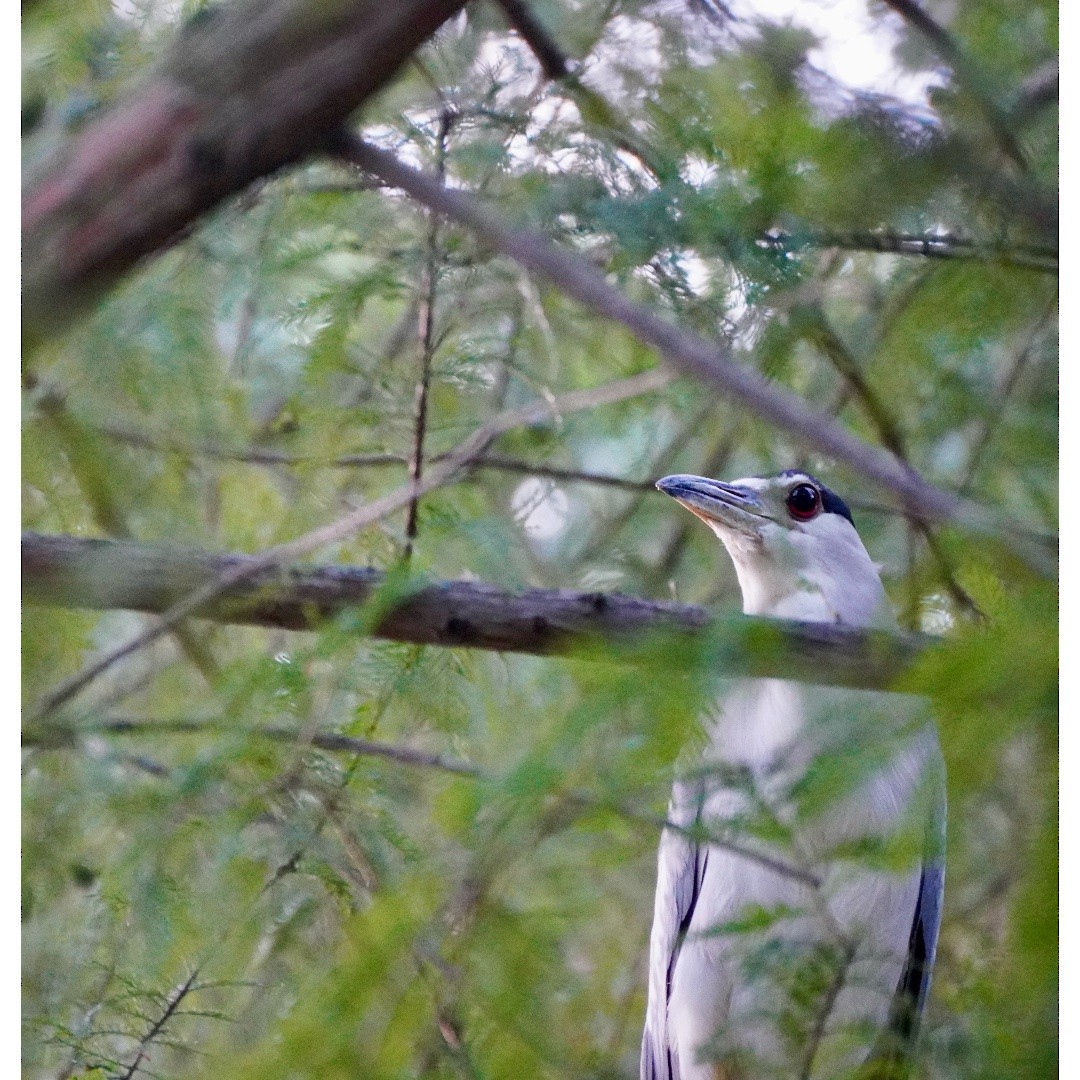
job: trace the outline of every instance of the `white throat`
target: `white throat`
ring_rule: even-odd
[[[853,526],[845,518],[831,514],[817,519],[814,533],[777,527],[761,538],[752,538],[718,524],[712,526],[732,559],[742,592],[744,613],[860,627],[892,625],[892,618],[876,566],[872,561]]]

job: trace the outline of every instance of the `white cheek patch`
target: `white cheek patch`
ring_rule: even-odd
[[[745,488],[758,492],[767,490],[770,486],[770,482],[768,479],[759,477],[747,477],[729,482],[733,486]]]

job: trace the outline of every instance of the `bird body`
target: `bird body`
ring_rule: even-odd
[[[704,742],[696,762],[674,784],[667,829],[661,840],[650,956],[649,1001],[640,1063],[643,1080],[699,1080],[842,1076],[872,1054],[891,1059],[907,1048],[926,992],[936,939],[942,886],[943,773],[936,735],[917,701],[900,695],[802,685],[778,679],[734,681],[703,721]],[[734,560],[747,613],[860,626],[888,625],[884,590],[843,503],[805,473],[724,484],[698,477],[668,477],[657,484],[714,528]],[[705,830],[713,840],[698,839],[693,830]]]

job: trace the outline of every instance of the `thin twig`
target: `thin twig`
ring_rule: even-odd
[[[887,5],[926,38],[934,50],[952,69],[954,75],[982,111],[1004,154],[1020,171],[1026,173],[1029,167],[1022,149],[1010,126],[1007,118],[991,96],[985,80],[968,58],[955,38],[939,24],[914,0],[883,0]]]
[[[496,0],[509,22],[534,53],[547,80],[560,80],[562,90],[574,103],[586,124],[601,129],[616,148],[634,157],[646,171],[658,180],[679,181],[678,162],[664,156],[628,123],[624,112],[611,104],[604,95],[585,84],[580,77],[582,64],[567,58],[555,40],[535,17],[525,0]],[[535,102],[543,88],[541,83],[532,94],[531,105]]]
[[[314,732],[302,737],[296,730],[274,725],[261,725],[244,729],[245,733],[278,742],[294,744],[300,739],[317,748],[333,752],[345,752],[367,757],[380,757],[411,767],[441,771],[455,775],[475,777],[480,775],[479,767],[465,761],[407,747],[329,732]],[[103,720],[83,722],[76,726],[51,730],[39,739],[29,736],[25,745],[55,745],[56,741],[67,742],[81,733],[100,732],[123,735],[194,734],[210,731],[225,731],[234,733],[238,730],[234,722],[183,718],[149,720],[127,717],[109,717]]]
[[[820,887],[820,879],[811,871],[745,845],[729,836],[710,831],[706,828],[682,826],[660,815],[654,815],[622,800],[614,800],[585,791],[572,790],[560,793],[572,804],[588,811],[607,811],[658,830],[672,830],[696,842],[712,844],[749,859],[777,873],[813,887]],[[393,744],[376,742],[330,732],[315,732],[305,738],[310,744],[329,751],[384,758],[412,768],[438,771],[479,780],[490,779],[490,774],[474,764],[441,755]],[[162,721],[150,721],[131,718],[113,718],[59,730],[51,744],[67,742],[80,731],[102,731],[118,734],[184,734],[224,728],[236,732],[235,725],[208,721],[178,719]],[[279,742],[295,743],[299,737],[297,731],[271,725],[246,728],[247,733]]]
[[[290,466],[313,464],[336,468],[365,468],[409,465],[407,456],[387,452],[348,454],[328,459],[313,455],[295,454],[280,450],[258,448],[236,449],[210,444],[192,444],[169,438],[161,438],[109,423],[94,429],[110,438],[129,445],[154,451],[269,466],[283,465]],[[468,465],[469,471],[491,470],[615,488],[635,492],[654,492],[653,480],[636,480],[582,470],[531,462],[499,455],[488,454],[477,458]],[[447,455],[439,453],[427,459],[433,463],[441,460]]]
[[[986,410],[980,430],[972,441],[964,476],[958,489],[963,493],[970,491],[982,462],[985,453],[1005,416],[1007,405],[1045,327],[1052,318],[1058,307],[1058,296],[1056,292],[1036,321],[1024,345],[1017,351],[1001,385],[993,405]]]
[[[427,426],[428,404],[432,364],[436,346],[434,328],[439,266],[439,215],[429,210],[429,224],[426,238],[419,307],[420,373],[414,396],[414,422],[413,441],[409,459],[409,478],[414,485],[419,485],[423,475],[423,453]],[[449,134],[456,115],[451,106],[445,102],[440,115],[436,141],[436,157],[435,174],[440,184],[444,183]],[[407,516],[403,560],[407,563],[411,558],[418,530],[419,494],[409,501]]]
[[[174,1014],[181,1002],[193,988],[199,971],[197,966],[185,981],[176,990],[168,1001],[162,1014],[151,1026],[139,1042],[137,1055],[119,1080],[131,1080],[134,1076],[145,1057],[149,1046]]]
[[[245,374],[246,362],[251,350],[251,336],[258,314],[262,277],[262,269],[272,233],[271,225],[276,211],[275,200],[271,199],[264,205],[262,218],[257,227],[258,231],[253,251],[250,256],[251,279],[241,304],[237,322],[235,343],[226,365],[227,372],[242,378]],[[266,183],[257,186],[252,195],[257,199]]]
[[[841,945],[841,960],[825,993],[820,1004],[803,1058],[799,1074],[800,1080],[811,1080],[813,1065],[821,1044],[829,1016],[843,987],[846,976],[855,955],[855,949],[847,942]]]
[[[48,389],[39,399],[39,410],[65,454],[76,482],[99,528],[108,535],[121,539],[134,539],[124,511],[116,496],[108,467],[87,443],[85,431],[67,407],[60,389]],[[172,635],[183,653],[209,685],[213,685],[218,673],[216,661],[203,640],[189,625],[180,622],[172,629]]]
[[[813,312],[809,336],[827,357],[858,399],[877,430],[880,439],[896,458],[912,470],[904,436],[897,422],[869,384],[855,358],[819,308]],[[955,602],[972,617],[981,620],[984,616],[977,604],[957,580],[954,570],[928,522],[920,518],[908,518],[909,526],[919,533],[925,540],[947,590]]]
[[[806,234],[770,231],[758,241],[761,246],[786,250],[807,242],[815,246],[845,250],[912,256],[933,259],[969,259],[1056,274],[1058,270],[1058,250],[1048,245],[1021,244],[1015,245],[989,244],[948,233],[900,233],[888,231],[830,232],[811,229]]]
[[[645,493],[656,493],[654,480],[639,481],[581,470],[545,465],[492,455],[486,455],[470,464],[469,468],[473,470],[492,470],[527,475],[574,483],[578,482],[632,492]]]
[[[693,376],[718,386],[762,418],[783,428],[794,438],[851,466],[855,471],[899,496],[910,513],[930,521],[955,523],[976,532],[996,536],[1041,573],[1055,573],[1056,560],[1051,546],[1031,543],[1030,537],[982,506],[931,485],[894,456],[857,438],[788,390],[768,381],[758,372],[734,360],[729,347],[717,342],[711,343],[681,329],[626,298],[609,285],[603,273],[586,260],[555,247],[544,236],[531,230],[510,228],[498,215],[464,192],[449,190],[351,133],[342,132],[335,147],[338,155],[377,175],[421,202],[471,229],[481,242],[555,282],[566,294],[629,328],[640,340],[658,349],[672,365]]]
[[[551,402],[540,400],[502,412],[479,427],[475,432],[425,474],[420,482],[406,484],[326,525],[314,529],[291,541],[269,548],[199,588],[164,612],[158,623],[95,660],[46,694],[28,714],[31,719],[40,719],[66,704],[118,661],[146,647],[222,593],[261,572],[348,537],[407,505],[410,500],[446,484],[465,466],[484,453],[495,439],[514,428],[535,424],[556,415],[598,407],[662,389],[673,380],[670,372],[657,368],[592,388],[567,392]]]
[[[193,443],[170,436],[158,436],[109,422],[98,426],[94,429],[111,439],[134,447],[160,452],[266,466],[300,466],[309,464],[343,468],[360,468],[407,465],[409,460],[405,455],[388,452],[379,452],[348,454],[328,459],[318,455],[298,454],[271,448],[255,447],[233,447],[205,442]]]

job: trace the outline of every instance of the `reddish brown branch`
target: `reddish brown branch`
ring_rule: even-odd
[[[253,181],[321,147],[325,137],[365,100],[388,83],[401,65],[444,21],[465,6],[463,0],[240,0],[199,18],[182,31],[158,69],[101,118],[81,131],[29,180],[23,201],[24,317],[31,332],[63,326],[86,304],[145,256],[166,245],[203,214]]]

